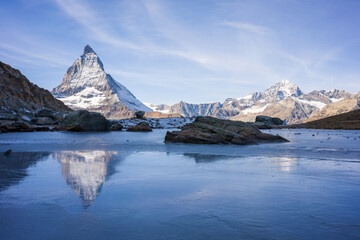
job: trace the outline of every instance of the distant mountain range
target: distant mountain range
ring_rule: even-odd
[[[135,111],[146,111],[145,117],[171,117],[182,116],[186,117],[203,116],[210,116],[225,119],[248,121],[254,121],[257,115],[264,115],[284,119],[287,124],[303,123],[355,110],[360,108],[360,93],[354,94],[336,89],[328,91],[322,90],[305,93],[296,85],[286,80],[277,83],[262,92],[255,92],[241,98],[228,98],[222,103],[218,102],[199,104],[191,104],[182,101],[171,106],[163,104],[159,105],[145,104],[140,101],[124,86],[115,80],[105,72],[103,64],[93,49],[88,44],[84,49],[83,53],[66,72],[61,84],[52,91],[53,96],[46,90],[40,88],[33,84],[17,70],[13,69],[8,65],[0,62],[0,82],[1,86],[0,99],[1,112],[9,113],[21,111],[30,112],[42,108],[48,108],[58,111],[63,111],[83,109],[100,113],[111,119],[133,118]]]
[[[192,104],[184,102],[180,102],[171,106],[167,105],[157,105],[147,104],[152,110],[167,113],[177,113],[184,117],[201,116],[210,116],[227,119],[246,121],[255,121],[256,115],[264,115],[284,119],[287,124],[299,123],[331,116],[360,108],[360,93],[356,94],[352,94],[345,91],[341,91],[336,89],[328,91],[322,90],[317,92],[316,90],[306,94],[295,84],[286,80],[284,80],[275,84],[264,91],[252,93],[244,97],[238,98],[228,98],[222,103],[218,102],[214,103],[198,104]]]

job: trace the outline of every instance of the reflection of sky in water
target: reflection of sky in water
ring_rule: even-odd
[[[275,165],[279,166],[282,171],[286,172],[291,171],[294,166],[298,164],[298,159],[293,157],[271,157],[271,159],[274,164]]]
[[[0,234],[2,239],[199,239],[315,239],[357,239],[360,234],[360,207],[358,203],[360,196],[360,163],[358,146],[353,138],[347,139],[340,135],[331,135],[333,142],[327,141],[329,132],[320,139],[321,134],[313,136],[311,132],[303,130],[301,135],[293,135],[290,131],[286,132],[292,139],[292,143],[251,146],[218,146],[163,144],[164,130],[150,134],[129,134],[125,132],[113,134],[63,134],[64,141],[72,143],[73,136],[76,143],[65,145],[46,145],[46,137],[37,145],[37,135],[27,135],[26,141],[30,142],[32,136],[36,148],[52,149],[51,153],[37,152],[14,152],[9,156],[0,155]],[[32,149],[34,145],[0,146],[4,148]],[[93,138],[97,139],[97,149],[84,143]],[[40,136],[59,137],[59,133],[47,133]],[[25,136],[9,134],[10,138]],[[7,141],[1,134],[0,139]],[[349,135],[355,132],[344,132]]]

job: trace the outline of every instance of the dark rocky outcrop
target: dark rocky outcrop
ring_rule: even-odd
[[[10,149],[4,152],[5,157],[6,156],[10,155],[12,152],[12,150]]]
[[[281,118],[275,118],[277,117],[273,118],[268,116],[259,115],[258,117],[257,115],[255,122],[262,122],[269,125],[281,125],[283,124],[283,120],[279,119]]]
[[[50,130],[51,125],[56,124],[64,115],[64,113],[73,111],[60,101],[54,98],[50,92],[32,83],[19,71],[4,63],[0,62],[0,132],[18,132],[41,131]]]
[[[49,126],[44,126],[30,125],[30,124],[23,121],[17,121],[13,122],[8,121],[4,122],[0,122],[0,131],[1,133],[16,132],[25,132],[44,131],[48,131],[53,130],[48,127]]]
[[[54,111],[50,109],[45,108],[37,110],[36,114],[35,112],[35,117],[45,117],[49,118],[53,120],[57,120],[55,111]]]
[[[54,123],[54,122],[51,118],[47,117],[38,117],[40,118],[35,118],[30,121],[33,123],[39,125],[53,125]]]
[[[123,127],[124,126],[119,123],[112,123],[111,127],[111,131],[122,131]]]
[[[282,125],[284,121],[279,118],[273,118],[268,116],[260,115],[258,116],[256,116],[255,125],[260,129],[271,129],[273,125],[274,126]]]
[[[136,112],[135,113],[135,117],[139,119],[144,119],[145,112],[143,111],[138,111]]]
[[[103,116],[99,113],[89,112],[85,110],[81,110],[73,112],[72,112],[65,117],[60,123],[59,128],[59,130],[74,131],[78,132],[91,131],[110,131],[111,127],[111,124],[109,120],[108,120]]]
[[[227,120],[218,119],[210,117],[197,117],[194,122],[183,126],[180,131],[167,132],[165,139],[165,143],[183,143],[206,144],[229,144],[242,145],[277,142],[289,142],[280,136],[267,134],[263,133],[259,130],[253,124],[244,122]]]
[[[356,130],[360,130],[360,109],[353,111],[329,117],[322,119],[309,122],[303,124],[293,125],[289,126],[289,128],[302,128],[323,129],[335,129]]]
[[[134,126],[132,126],[128,127],[127,131],[138,132],[147,132],[152,131],[151,127],[150,126],[147,122],[140,122],[140,123]]]
[[[72,111],[64,103],[54,98],[50,92],[30,82],[20,71],[15,69],[8,65],[0,61],[0,105],[1,109],[5,110],[11,110],[16,111],[19,109],[24,109],[31,112],[32,111],[43,108],[51,109],[55,111]]]

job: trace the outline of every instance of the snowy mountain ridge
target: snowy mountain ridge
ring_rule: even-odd
[[[341,91],[336,89],[330,90],[313,91],[307,94],[302,91],[297,85],[287,80],[282,80],[269,88],[261,92],[254,92],[244,97],[236,98],[228,98],[222,103],[193,104],[187,103],[182,101],[176,104],[170,106],[166,105],[147,105],[155,111],[170,113],[177,113],[184,117],[201,116],[211,116],[221,118],[246,121],[254,121],[257,115],[265,115],[285,119],[287,123],[299,123],[305,121],[315,115],[324,108],[330,104],[346,100],[355,96],[345,91]]]
[[[73,109],[85,109],[102,113],[105,116],[109,118],[118,117],[129,114],[130,111],[144,111],[151,112],[152,110],[146,106],[140,101],[124,86],[113,79],[110,75],[105,72],[103,64],[93,49],[88,45],[86,45],[82,54],[67,71],[60,85],[52,90],[52,94],[58,99],[62,101],[68,106]]]

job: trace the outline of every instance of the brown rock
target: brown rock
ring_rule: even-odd
[[[111,131],[122,131],[123,127],[121,124],[117,123],[113,124],[111,126]]]
[[[54,124],[54,122],[51,118],[47,117],[41,117],[37,118],[32,120],[34,120],[33,123],[39,125],[50,125]]]
[[[329,104],[315,114],[311,115],[309,119],[305,122],[309,122],[337,115],[356,110],[360,108],[360,95],[358,96],[352,97],[348,99],[345,99],[335,102]]]
[[[30,82],[20,71],[15,69],[8,65],[0,61],[0,106],[8,110],[12,110],[16,111],[20,109],[25,109],[29,111],[33,111],[37,109],[44,108],[51,109],[57,111],[72,111],[65,104],[58,100],[54,98],[50,92]]]
[[[35,114],[36,117],[45,117],[49,118],[53,120],[56,120],[55,113],[53,110],[44,108],[45,109],[41,109],[37,110],[37,112]]]
[[[165,139],[165,143],[184,143],[207,144],[229,144],[242,145],[277,142],[287,142],[289,141],[277,135],[272,135],[263,133],[252,124],[238,121],[225,120],[208,117],[197,117],[194,122],[183,126],[180,131],[167,132]]]
[[[148,118],[179,118],[181,117],[180,114],[176,113],[163,113],[155,111],[153,112],[145,112],[145,117]]]
[[[60,123],[59,128],[60,130],[71,131],[81,132],[88,131],[110,131],[111,127],[111,123],[103,116],[99,113],[89,112],[85,110],[78,110],[80,111],[76,111],[72,112],[65,117]]]
[[[145,112],[143,111],[136,111],[135,113],[135,117],[139,119],[144,119]]]
[[[5,133],[10,132],[30,132],[34,131],[34,128],[30,125],[24,122],[20,121],[15,121],[17,122],[6,122],[1,124],[0,128],[1,132]]]
[[[147,122],[140,122],[140,123],[134,126],[132,126],[128,127],[127,131],[140,132],[147,132],[152,131],[152,130],[150,126]]]
[[[356,130],[360,130],[360,109],[353,111],[333,116],[322,119],[309,122],[303,124],[295,125],[290,126],[290,128],[302,128],[323,129],[337,129]]]

